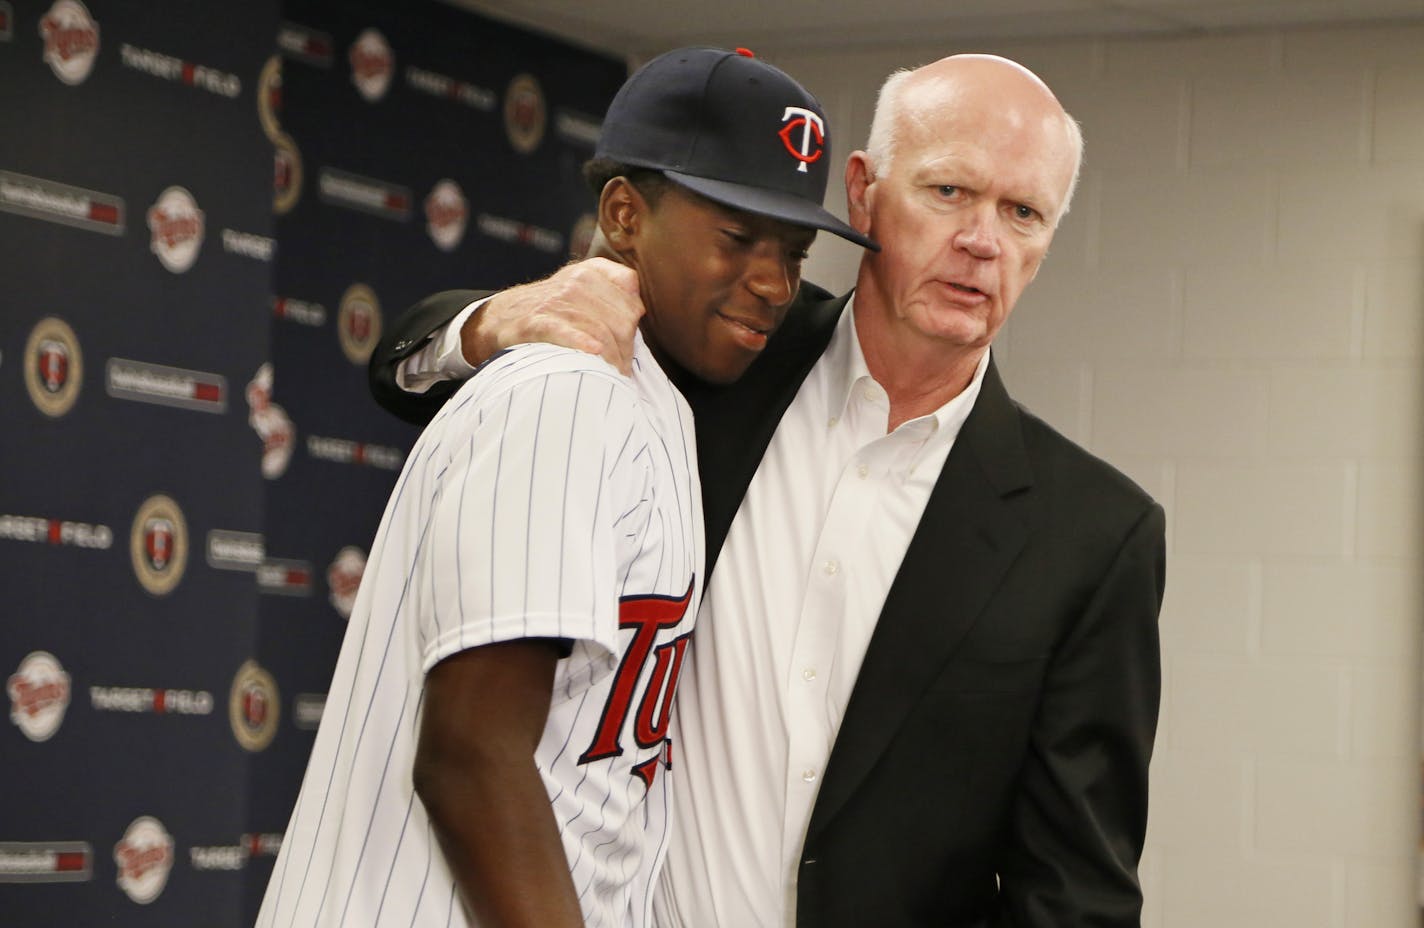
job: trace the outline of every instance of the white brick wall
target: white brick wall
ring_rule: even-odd
[[[1044,76],[1084,126],[1088,148],[1082,185],[1045,266],[995,348],[1013,393],[1065,433],[1113,461],[1162,501],[1169,517],[1168,593],[1162,617],[1164,690],[1144,880],[1147,928],[1413,928],[1419,924],[1416,892],[1420,813],[1420,620],[1424,597],[1424,63],[1424,27],[1250,31],[1182,40],[1089,40],[926,48],[920,45],[817,53],[759,51],[805,81],[829,106],[839,159],[864,140],[876,88],[886,72],[958,51],[992,51],[1018,59]],[[822,235],[806,276],[836,290],[853,283],[855,250]]]

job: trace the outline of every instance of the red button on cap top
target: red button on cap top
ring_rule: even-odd
[[[755,58],[755,53],[745,47],[739,47],[735,50],[737,54],[746,57]]]

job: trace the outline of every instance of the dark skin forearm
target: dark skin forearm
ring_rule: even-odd
[[[549,641],[523,640],[484,646],[461,652],[439,663],[427,676],[424,709],[414,770],[415,784],[464,901],[481,925],[510,928],[575,928],[584,924],[549,797],[532,759],[546,724],[557,651]]]

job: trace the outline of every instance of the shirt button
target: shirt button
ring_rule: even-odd
[[[868,465],[864,464],[860,464],[857,468],[857,473],[860,478],[864,479],[868,476],[869,470]]]
[[[868,384],[862,388],[862,396],[865,401],[873,401],[876,397],[876,392],[874,387]]]
[[[817,674],[815,670],[811,668],[803,669],[803,679],[808,682],[815,680]]]
[[[834,560],[829,560],[825,562],[823,569],[827,575],[834,575],[838,572],[839,568],[838,562]]]
[[[835,427],[838,422],[838,416],[833,416],[828,419],[827,425],[831,428]]]
[[[815,781],[817,775],[814,769],[806,768],[802,773],[802,778],[804,782],[810,783]]]

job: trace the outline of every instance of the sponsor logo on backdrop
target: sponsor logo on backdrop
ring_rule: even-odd
[[[341,617],[349,620],[357,595],[367,561],[366,554],[360,547],[346,546],[339,551],[328,568],[326,575],[329,593],[329,601]]]
[[[71,410],[77,400],[82,385],[83,365],[82,354],[76,335],[67,323],[55,317],[46,317],[37,324],[28,337],[23,357],[25,383],[32,402],[44,415],[58,418]]]
[[[547,119],[546,106],[542,89],[537,80],[529,74],[521,74],[513,78],[506,91],[504,103],[504,121],[510,144],[518,152],[528,155],[538,147],[544,136]]]
[[[94,685],[89,687],[90,705],[95,711],[137,714],[203,716],[212,714],[214,707],[214,698],[210,692],[202,690],[121,686]]]
[[[567,109],[560,109],[555,113],[554,124],[556,134],[565,141],[590,147],[595,147],[601,130],[601,118]]]
[[[132,523],[130,542],[131,563],[140,583],[151,595],[160,596],[170,593],[181,581],[186,565],[188,550],[188,531],[181,509],[170,497],[156,493],[141,504]]]
[[[563,248],[563,236],[556,231],[511,219],[482,213],[477,216],[476,225],[481,233],[501,241],[521,245],[549,253],[559,253]]]
[[[47,651],[34,651],[27,655],[7,681],[7,690],[11,703],[10,719],[30,741],[45,742],[58,731],[70,702],[71,686],[70,677],[56,658]]]
[[[248,421],[264,444],[260,470],[266,479],[276,479],[285,473],[295,446],[296,429],[283,407],[271,401],[274,377],[272,364],[267,362],[260,366],[247,388],[246,396],[249,407]]]
[[[323,714],[326,700],[326,694],[300,693],[295,697],[293,705],[293,724],[296,729],[313,731],[318,728]]]
[[[231,688],[229,707],[229,717],[234,735],[241,746],[249,752],[262,751],[270,745],[277,730],[280,713],[279,693],[274,678],[254,661],[249,660],[239,668]]]
[[[125,228],[125,211],[123,198],[13,172],[0,171],[0,211],[58,223],[110,235],[121,235]]]
[[[107,525],[7,514],[0,514],[0,539],[53,545],[58,546],[106,550],[112,546],[113,536],[112,531]]]
[[[219,374],[178,368],[121,358],[110,358],[106,364],[106,391],[109,396],[120,399],[169,406],[203,412],[220,414],[226,411],[228,393],[226,379]]]
[[[183,60],[167,54],[122,43],[120,47],[120,61],[123,66],[158,78],[174,82],[229,98],[235,98],[240,94],[242,85],[237,75]]]
[[[9,42],[13,36],[13,27],[14,15],[12,5],[8,2],[4,2],[0,0],[0,41]]]
[[[188,849],[190,866],[194,871],[237,871],[243,869],[248,861],[249,854],[247,846],[238,845],[192,846]]]
[[[313,569],[309,562],[289,559],[267,558],[259,566],[256,573],[259,592],[269,594],[302,597],[311,595]]]
[[[325,306],[319,303],[289,297],[273,296],[272,301],[273,314],[276,318],[312,327],[320,327],[326,323],[327,313]]]
[[[43,60],[63,83],[74,86],[82,83],[91,73],[99,47],[99,27],[83,3],[78,0],[57,0],[39,21],[39,33],[44,42]]]
[[[385,218],[400,221],[408,219],[411,208],[412,196],[410,190],[406,187],[324,166],[319,175],[319,196],[323,202],[369,213]]]
[[[439,98],[459,103],[481,111],[494,111],[498,98],[496,92],[448,76],[409,65],[405,70],[406,85],[415,91]]]
[[[274,147],[273,208],[276,214],[281,215],[285,214],[295,207],[300,198],[304,176],[301,154],[294,141],[288,135],[282,134],[272,139]]]
[[[340,300],[337,316],[337,334],[343,353],[353,364],[366,365],[381,335],[382,321],[379,302],[373,290],[365,284],[357,283],[347,288]]]
[[[239,836],[235,844],[195,846],[189,848],[189,860],[191,868],[196,871],[235,871],[243,869],[251,859],[264,857],[275,858],[280,850],[283,835],[275,833],[245,833]]]
[[[239,843],[247,847],[249,855],[253,857],[266,857],[275,858],[280,851],[284,835],[280,833],[245,833],[239,837]]]
[[[325,68],[333,64],[335,44],[329,34],[293,22],[282,22],[279,26],[277,38],[277,47],[286,56],[313,65]]]
[[[435,184],[424,203],[424,210],[427,221],[427,232],[439,249],[449,252],[456,248],[464,236],[468,217],[468,204],[459,185],[451,179],[443,179]]]
[[[351,79],[361,96],[368,102],[376,102],[383,98],[389,88],[395,68],[394,54],[382,33],[369,27],[359,34],[349,50],[348,59],[351,69]]]
[[[93,852],[90,843],[81,841],[50,841],[46,842],[0,842],[0,883],[21,883],[84,882],[92,879]]]
[[[159,820],[150,816],[141,816],[131,823],[114,849],[114,858],[118,868],[117,882],[120,889],[133,901],[140,904],[152,903],[163,891],[174,861],[174,841]]]
[[[336,463],[360,465],[395,471],[400,470],[404,463],[405,452],[396,447],[359,442],[345,439],[313,435],[308,435],[306,443],[308,454],[314,458]]]
[[[206,540],[206,563],[216,569],[255,572],[265,557],[265,537],[259,533],[214,529],[208,532]]]
[[[571,258],[580,259],[586,256],[592,244],[594,236],[597,230],[597,217],[591,213],[585,213],[577,219],[570,233],[568,254]]]
[[[275,239],[251,233],[224,228],[221,231],[221,239],[224,251],[228,253],[264,262],[272,262],[277,244]]]
[[[196,260],[203,241],[205,228],[204,212],[198,208],[190,192],[180,186],[170,186],[161,193],[154,205],[148,209],[146,216],[151,235],[151,249],[165,268],[174,273],[183,273],[190,269]]]
[[[282,133],[280,118],[282,106],[282,89],[283,83],[282,60],[277,54],[267,59],[259,73],[256,94],[256,101],[260,124],[269,139],[275,141]]]

